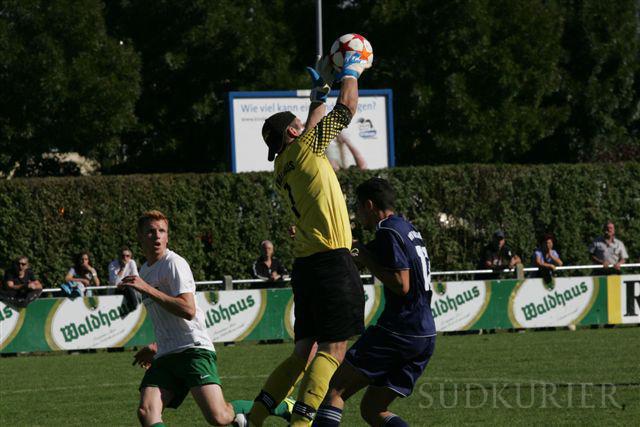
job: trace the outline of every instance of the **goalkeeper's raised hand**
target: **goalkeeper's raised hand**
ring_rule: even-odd
[[[341,81],[345,78],[353,78],[358,79],[364,71],[366,67],[367,61],[361,58],[360,53],[356,52],[350,52],[345,55],[342,71],[336,74],[336,81]]]
[[[310,98],[312,102],[316,102],[325,103],[327,99],[329,93],[331,89],[329,85],[325,81],[318,71],[311,67],[305,67],[310,76],[312,81],[312,87],[311,91]]]

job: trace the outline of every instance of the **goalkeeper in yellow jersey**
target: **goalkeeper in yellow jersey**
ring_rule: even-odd
[[[364,330],[364,292],[357,268],[350,255],[352,236],[345,199],[334,171],[325,154],[326,147],[350,122],[358,104],[358,79],[367,64],[357,52],[345,57],[344,69],[334,77],[342,86],[335,107],[327,115],[325,103],[333,78],[327,70],[326,60],[318,71],[308,67],[314,86],[311,92],[311,104],[306,124],[289,111],[274,114],[266,120],[262,129],[262,135],[268,147],[268,159],[275,162],[275,178],[277,186],[289,202],[296,219],[295,258],[292,274],[292,284],[295,306],[295,351],[273,371],[256,398],[249,420],[252,425],[261,425],[266,417],[288,394],[301,376],[300,388],[291,416],[291,426],[308,425],[313,418],[327,391],[330,379],[344,358],[348,339]],[[307,366],[307,357],[316,341],[318,345],[317,353]]]

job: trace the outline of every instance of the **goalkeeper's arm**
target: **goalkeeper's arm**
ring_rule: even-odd
[[[356,114],[358,99],[358,79],[364,71],[366,63],[366,61],[362,60],[359,53],[353,53],[346,57],[345,60],[342,71],[336,75],[336,80],[342,82],[340,93],[337,102],[342,104],[349,108],[352,116]]]
[[[338,97],[337,102],[346,106],[350,111],[352,116],[355,115],[357,107],[358,101],[358,80],[354,78],[343,78],[340,93]]]

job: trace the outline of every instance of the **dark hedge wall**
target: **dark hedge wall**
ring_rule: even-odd
[[[146,209],[160,209],[170,217],[170,246],[190,262],[197,280],[221,278],[224,273],[239,278],[248,277],[253,259],[257,256],[259,242],[267,238],[274,240],[277,255],[290,267],[292,260],[292,244],[286,230],[293,219],[287,204],[276,192],[270,173],[235,174],[134,175],[74,178],[18,179],[0,182],[0,260],[6,264],[21,253],[29,256],[34,269],[49,287],[59,284],[70,265],[74,253],[87,249],[93,254],[93,263],[105,282],[107,263],[116,256],[121,245],[130,245],[139,263],[142,257],[134,233],[137,216]],[[496,228],[505,228],[508,239],[528,264],[539,235],[546,231],[555,232],[561,257],[569,264],[589,263],[585,247],[600,232],[602,223],[609,218],[615,222],[618,235],[625,243],[632,259],[636,261],[640,255],[640,163],[528,166],[503,166],[479,165],[401,168],[373,171],[349,171],[339,176],[350,207],[355,186],[370,176],[379,175],[391,180],[399,194],[398,211],[411,219],[426,239],[434,270],[449,270],[475,267],[481,249]]]

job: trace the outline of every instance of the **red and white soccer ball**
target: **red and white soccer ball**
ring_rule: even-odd
[[[350,52],[356,52],[360,53],[362,59],[367,61],[365,68],[371,67],[373,60],[373,51],[370,42],[362,36],[358,34],[345,34],[336,40],[331,47],[329,54],[329,60],[333,68],[338,72],[342,71],[345,55]]]

